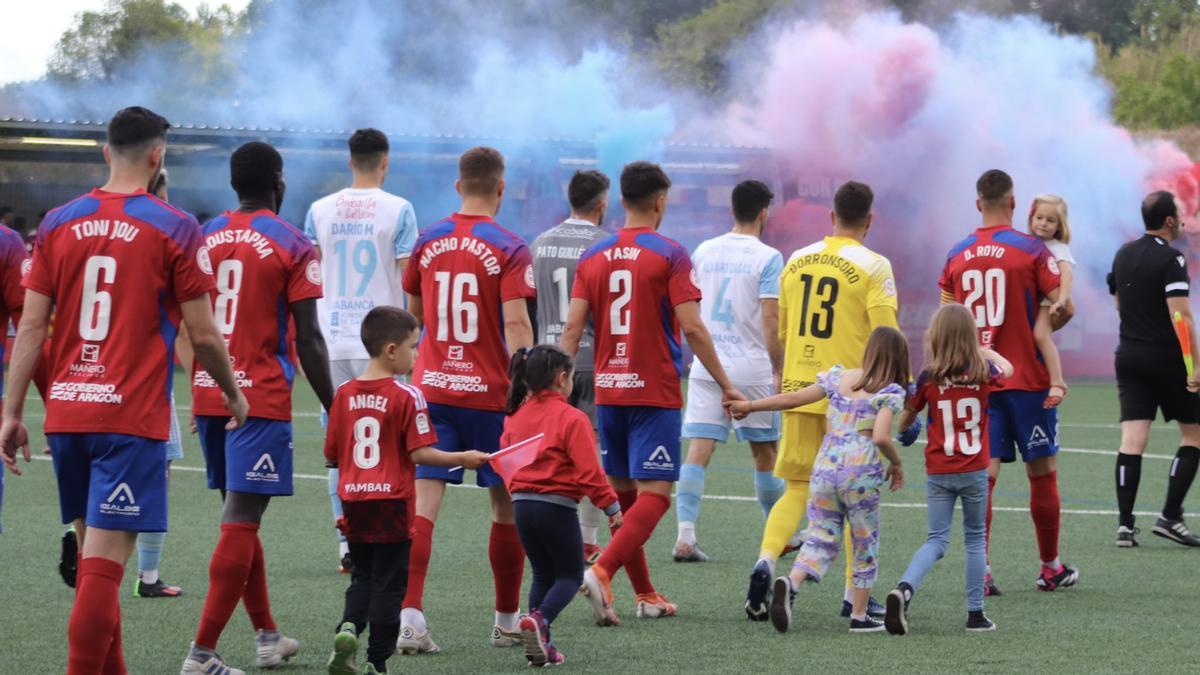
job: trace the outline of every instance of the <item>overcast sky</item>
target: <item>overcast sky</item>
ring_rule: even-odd
[[[4,0],[3,20],[0,24],[0,84],[36,79],[45,74],[47,62],[61,34],[72,25],[75,15],[82,11],[102,9],[109,3],[105,0]],[[248,4],[248,0],[173,0],[191,11],[202,5],[217,6],[224,3],[239,11]]]

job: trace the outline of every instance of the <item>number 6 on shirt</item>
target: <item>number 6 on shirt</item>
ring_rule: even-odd
[[[478,337],[478,306],[476,302],[466,299],[467,296],[478,297],[479,293],[478,279],[475,273],[465,272],[453,275],[453,283],[450,271],[438,271],[434,274],[438,300],[438,316],[437,341],[448,342],[452,328],[455,341],[467,343],[474,343]]]

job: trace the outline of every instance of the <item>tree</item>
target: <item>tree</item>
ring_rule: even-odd
[[[681,84],[691,86],[709,94],[724,92],[727,88],[726,71],[729,53],[734,46],[759,27],[762,21],[770,12],[790,3],[790,0],[723,0],[692,16],[661,26],[657,33],[656,63],[669,78]]]
[[[159,58],[195,61],[198,57],[200,66],[213,66],[212,57],[218,55],[225,40],[242,26],[241,18],[224,5],[212,11],[203,6],[194,18],[181,5],[160,0],[112,0],[104,10],[82,12],[76,16],[75,24],[62,35],[50,60],[48,70],[53,79],[68,82],[112,82],[149,50],[156,50]]]

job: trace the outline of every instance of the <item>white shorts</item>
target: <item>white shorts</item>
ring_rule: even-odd
[[[726,413],[722,405],[723,391],[714,381],[690,377],[688,383],[686,407],[683,422],[682,437],[710,439],[723,443],[727,442],[730,429],[734,430],[737,441],[764,442],[778,441],[780,435],[780,417],[778,412],[756,412],[741,420],[732,420]],[[742,393],[752,400],[774,395],[773,384],[738,386]]]

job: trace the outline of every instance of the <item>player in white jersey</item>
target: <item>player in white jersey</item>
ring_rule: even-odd
[[[781,253],[760,240],[773,194],[767,185],[754,179],[737,184],[732,193],[733,228],[730,232],[701,243],[692,256],[702,292],[701,313],[723,367],[738,388],[752,400],[772,395],[777,391],[783,355],[778,333],[779,280],[783,264]],[[778,413],[760,412],[732,423],[722,406],[722,390],[697,358],[690,370],[682,437],[690,439],[687,458],[681,469],[676,501],[678,535],[673,554],[675,562],[703,562],[709,560],[697,544],[695,529],[704,488],[705,472],[717,442],[727,442],[731,425],[738,441],[749,442],[755,465],[755,492],[765,516],[787,487],[783,480],[773,475],[780,425]]]
[[[318,313],[330,356],[330,372],[335,386],[356,378],[366,369],[369,359],[360,336],[361,321],[372,308],[380,305],[405,306],[402,284],[403,272],[417,237],[416,214],[410,201],[382,190],[389,166],[387,137],[379,129],[358,129],[349,139],[349,167],[353,176],[352,186],[322,198],[311,205],[306,218],[305,233],[317,246],[325,282],[324,296],[318,300]],[[337,495],[338,469],[332,466],[329,471],[328,486],[335,523],[343,514]],[[349,573],[352,568],[348,544],[339,529],[338,534],[340,564],[339,571]]]

